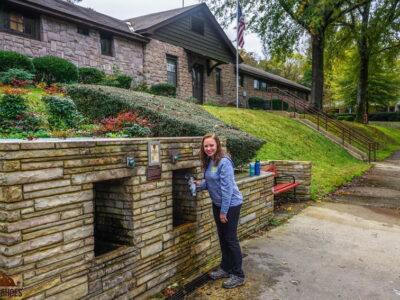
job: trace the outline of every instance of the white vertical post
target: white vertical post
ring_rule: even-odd
[[[238,13],[240,12],[238,11],[239,5],[239,0],[237,0],[236,3],[236,11],[237,9],[236,15],[236,19],[237,23],[236,28],[236,105],[238,109],[239,107],[239,52],[238,54],[239,48],[239,34],[238,30],[239,22],[238,17],[239,17]]]

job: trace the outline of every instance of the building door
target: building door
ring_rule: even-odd
[[[197,103],[202,104],[203,104],[203,71],[204,69],[202,65],[197,64],[193,66],[192,71],[192,77],[193,93],[193,97],[197,99]]]

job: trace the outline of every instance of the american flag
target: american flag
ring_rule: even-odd
[[[238,12],[238,15],[237,13],[238,18],[237,23],[237,32],[238,46],[242,48],[243,48],[244,44],[244,35],[245,25],[244,16],[241,9],[240,5],[239,3],[237,8]]]

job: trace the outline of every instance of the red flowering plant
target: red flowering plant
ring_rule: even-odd
[[[45,92],[51,95],[62,95],[66,94],[64,93],[62,85],[55,83],[53,83],[49,86],[44,87]]]
[[[20,69],[9,69],[9,70],[0,74],[0,82],[5,85],[10,85],[16,87],[23,88],[33,84],[34,75],[24,70]]]
[[[14,78],[11,81],[11,85],[14,86],[12,87],[23,88],[29,85],[31,85],[34,83],[31,81],[27,81],[21,80]]]
[[[124,112],[118,113],[116,117],[111,117],[105,118],[95,123],[101,126],[96,130],[102,133],[107,133],[124,132],[126,135],[131,137],[136,136],[142,137],[145,136],[151,136],[151,128],[157,124],[151,123],[149,119],[141,116],[136,112],[131,111],[127,112],[122,111]]]
[[[25,89],[13,87],[14,86],[6,85],[8,86],[4,86],[0,87],[0,93],[8,95],[23,95],[28,93],[29,91]]]

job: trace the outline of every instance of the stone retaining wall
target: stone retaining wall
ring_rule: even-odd
[[[187,202],[196,220],[173,227],[173,170],[188,169],[200,179],[203,175],[197,155],[201,138],[159,138],[150,141],[161,141],[161,179],[149,181],[146,175],[148,160],[148,139],[107,139],[64,141],[4,141],[0,142],[0,270],[22,284],[22,299],[112,299],[120,297],[142,299],[166,287],[169,282],[195,275],[197,271],[219,255],[219,246],[211,211],[211,201],[207,192],[199,192],[195,202]],[[266,173],[261,176],[241,179],[237,182],[244,196],[244,203],[240,221],[239,234],[243,237],[266,225],[273,209],[272,174]],[[132,169],[126,167],[126,159],[129,155],[135,158],[136,166]],[[175,165],[170,162],[170,153],[179,153],[180,159]]]

